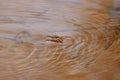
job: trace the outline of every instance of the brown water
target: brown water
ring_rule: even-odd
[[[0,80],[120,80],[120,0],[0,0]]]

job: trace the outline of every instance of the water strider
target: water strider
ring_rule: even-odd
[[[0,80],[120,80],[120,0],[18,0],[0,0]]]

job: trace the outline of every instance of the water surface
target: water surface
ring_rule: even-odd
[[[0,80],[120,80],[120,0],[19,0],[21,1],[15,0],[0,0]]]

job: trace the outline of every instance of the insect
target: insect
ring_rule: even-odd
[[[56,42],[60,43],[63,43],[63,38],[58,36],[47,36],[50,38],[46,40],[49,41]]]

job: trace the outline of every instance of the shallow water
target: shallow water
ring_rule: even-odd
[[[0,0],[0,80],[120,80],[120,0],[19,0],[21,1],[13,0]]]

